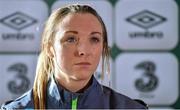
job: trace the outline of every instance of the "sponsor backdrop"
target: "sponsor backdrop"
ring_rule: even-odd
[[[1,76],[0,104],[8,100],[14,99],[22,94],[32,88],[34,79],[37,60],[40,49],[40,42],[43,26],[51,11],[61,6],[71,3],[75,3],[88,4],[95,8],[102,17],[107,28],[108,34],[109,45],[111,49],[111,57],[110,61],[111,73],[110,75],[105,74],[104,80],[101,79],[101,64],[99,65],[95,74],[99,82],[111,87],[117,91],[134,99],[142,99],[153,109],[165,108],[172,109],[180,108],[179,87],[180,83],[179,70],[180,49],[179,38],[179,9],[180,1],[176,0],[12,0],[1,0],[0,3],[0,78]]]

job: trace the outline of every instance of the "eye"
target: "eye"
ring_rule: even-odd
[[[100,42],[100,38],[96,37],[91,37],[91,39],[90,39],[92,43],[96,43]]]
[[[66,42],[70,43],[74,43],[77,42],[77,39],[73,36],[71,36],[67,38],[66,41]]]

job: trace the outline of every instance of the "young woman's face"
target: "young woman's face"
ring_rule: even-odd
[[[65,17],[59,25],[58,23],[58,30],[55,36],[55,39],[53,47],[53,51],[55,63],[55,72],[59,74],[58,75],[60,78],[62,75],[71,79],[76,80],[86,80],[90,79],[92,75],[95,71],[100,60],[102,54],[103,44],[103,37],[102,28],[100,23],[94,15],[90,14],[77,13],[75,14],[70,14]]]

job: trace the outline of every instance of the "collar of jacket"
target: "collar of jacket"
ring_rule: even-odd
[[[94,100],[94,98],[99,98],[99,101],[102,97],[103,99],[103,90],[102,90],[103,88],[98,82],[93,75],[91,79],[92,81],[92,82],[90,86],[82,93],[74,93],[66,90],[59,85],[58,84],[55,80],[53,76],[52,76],[49,81],[48,84],[47,88],[47,92],[48,104],[50,103],[54,105],[52,106],[56,106],[60,104],[58,103],[66,104],[64,103],[69,103],[74,99],[78,97],[78,103],[82,103],[82,105],[86,106],[86,103],[88,106],[90,102]],[[90,100],[87,100],[88,99]]]

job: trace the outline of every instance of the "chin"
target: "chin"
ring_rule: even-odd
[[[73,76],[75,80],[78,80],[76,81],[81,80],[89,80],[92,76],[93,75],[88,75],[82,74],[84,75]]]

